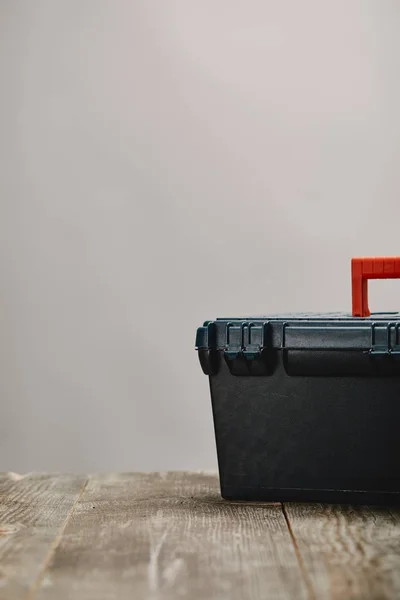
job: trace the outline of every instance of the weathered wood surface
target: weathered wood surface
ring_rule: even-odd
[[[22,477],[14,474],[0,474],[0,600],[17,600],[34,595],[65,526],[69,516],[86,483],[86,477],[62,475],[54,477],[47,475],[27,475]]]
[[[250,506],[224,503],[220,498],[216,476],[176,473],[164,475],[113,475],[92,478],[74,511],[47,574],[46,583],[38,595],[39,600],[63,599],[96,600],[100,598],[125,600],[155,598],[169,599],[184,598],[199,599],[288,598],[307,599],[307,592],[303,582],[296,554],[280,505]]]
[[[114,600],[228,599],[369,599],[400,599],[400,509],[319,505],[315,504],[253,504],[225,502],[220,498],[217,477],[209,474],[183,473],[163,474],[116,474],[85,477],[56,475],[0,476],[0,600]]]
[[[317,599],[381,599],[385,598],[396,599],[400,598],[400,510],[392,508],[339,506],[310,504],[285,504],[284,508],[293,537],[311,585]]]

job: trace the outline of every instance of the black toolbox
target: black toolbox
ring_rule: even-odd
[[[353,315],[337,313],[323,314],[300,314],[246,318],[222,318],[206,322],[197,331],[196,345],[203,372],[209,376],[222,497],[235,500],[350,502],[355,503],[398,503],[400,499],[400,313],[368,313],[367,279],[400,277],[400,258],[364,259],[352,260]]]

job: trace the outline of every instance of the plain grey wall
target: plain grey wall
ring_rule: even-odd
[[[205,319],[221,316],[291,310],[350,310],[349,260],[352,255],[399,255],[400,7],[395,0],[280,1],[184,0],[0,0],[0,388],[0,470],[138,470],[180,468],[213,468],[216,463],[208,385],[193,350],[195,329]],[[399,308],[400,282],[371,283],[371,304],[376,309]]]

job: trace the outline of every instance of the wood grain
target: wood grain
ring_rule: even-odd
[[[193,600],[228,599],[303,599],[309,597],[304,583],[293,543],[280,505],[251,505],[226,503],[220,499],[217,477],[212,474],[143,474],[96,476],[90,478],[84,494],[77,504],[56,550],[38,595],[38,600],[125,600],[189,598]]]
[[[0,475],[0,600],[119,600],[226,599],[357,599],[400,599],[400,509],[302,504],[254,504],[224,502],[220,497],[217,476],[189,473],[164,474],[114,474],[88,477],[66,475]]]
[[[86,478],[81,476],[65,475],[52,476],[39,474],[23,476],[11,474],[0,474],[0,600],[17,600],[28,597],[34,593],[63,529],[67,519],[85,484]]]
[[[284,508],[293,537],[302,563],[313,590],[316,599],[400,599],[400,509],[300,504],[287,504]]]

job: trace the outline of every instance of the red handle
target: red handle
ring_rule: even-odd
[[[380,258],[352,258],[352,312],[353,316],[364,317],[370,316],[370,311],[368,307],[368,279],[381,279],[400,278],[400,257],[384,257]]]

